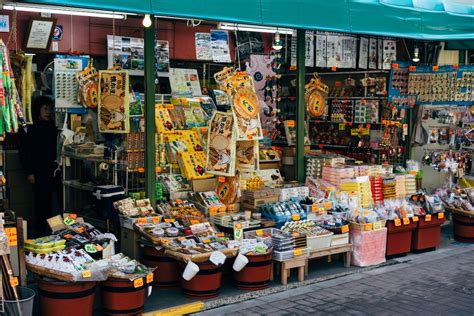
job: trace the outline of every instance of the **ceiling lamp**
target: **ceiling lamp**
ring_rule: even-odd
[[[274,37],[272,45],[273,49],[277,50],[278,51],[282,49],[283,47],[283,41],[281,40],[279,32],[277,31],[274,36]]]
[[[222,30],[239,31],[257,32],[260,33],[273,33],[286,34],[290,35],[294,32],[290,29],[264,26],[255,25],[241,24],[223,23],[219,23],[218,28]]]
[[[414,55],[412,59],[412,61],[416,63],[420,62],[419,53],[419,49],[420,48],[416,47],[414,49]]]
[[[147,28],[151,26],[152,25],[152,21],[150,16],[149,14],[145,14],[145,15],[142,22],[143,26]]]

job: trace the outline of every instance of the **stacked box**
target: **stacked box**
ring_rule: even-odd
[[[372,207],[372,199],[371,184],[368,176],[364,177],[359,177],[351,179],[343,179],[340,185],[340,190],[344,192],[353,192],[359,195],[359,206],[363,208],[368,208]]]

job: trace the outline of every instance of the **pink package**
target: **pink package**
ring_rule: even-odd
[[[350,237],[353,248],[351,258],[351,264],[357,266],[362,266],[360,267],[375,265],[383,263],[387,260],[385,259],[387,236],[387,228],[381,228],[383,229],[372,231],[368,231],[350,230]]]

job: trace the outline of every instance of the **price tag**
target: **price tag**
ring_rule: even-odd
[[[339,129],[340,131],[344,131],[346,129],[346,125],[343,123],[339,123]]]
[[[183,241],[187,239],[183,236],[182,236],[178,238],[179,241]]]
[[[165,245],[167,245],[169,242],[169,240],[167,239],[161,239],[161,243]]]
[[[302,255],[303,253],[302,249],[295,249],[294,252],[294,256],[297,257]]]
[[[324,209],[326,210],[330,210],[332,207],[332,203],[328,201],[324,203]]]
[[[166,107],[167,110],[173,110],[174,109],[174,105],[172,104],[167,104]]]
[[[331,69],[331,71],[335,71],[333,72],[337,71],[337,67],[336,66],[332,66]]]
[[[394,220],[394,224],[396,227],[401,226],[401,220],[397,218],[397,219]]]
[[[223,237],[226,235],[223,233],[216,233],[216,236],[219,237]]]
[[[154,278],[154,274],[153,273],[149,273],[146,277],[146,283],[148,284],[152,282],[153,282]]]
[[[133,283],[134,287],[134,288],[138,288],[143,286],[144,285],[143,278],[137,278],[139,279],[135,279]]]
[[[10,277],[9,282],[10,280],[10,285],[13,287],[15,287],[19,285],[18,277]]]
[[[190,220],[191,225],[195,225],[200,223],[199,220]]]
[[[445,216],[444,213],[438,213],[438,219],[444,219]]]
[[[395,63],[393,64],[392,65],[392,69],[397,70],[399,69],[399,64]]]
[[[95,245],[97,251],[99,251],[99,252],[103,250],[103,247],[102,246],[97,244],[98,245]]]
[[[412,222],[418,222],[419,221],[419,217],[417,216],[413,216],[412,220],[414,221]]]
[[[435,72],[439,71],[439,66],[433,66],[432,69],[433,72]]]
[[[90,270],[86,270],[82,272],[82,277],[85,278],[90,278],[91,276],[91,272]]]
[[[67,216],[63,221],[65,225],[69,226],[73,225],[76,221],[69,216]]]
[[[152,222],[155,223],[155,224],[160,222],[160,217],[158,216],[154,216],[156,217],[152,217]]]
[[[8,239],[8,245],[11,246],[17,246],[18,242],[17,231],[16,227],[5,227],[4,230],[6,235]]]
[[[95,245],[93,244],[86,244],[84,248],[87,251],[85,252],[92,253],[96,253],[97,251],[97,249]]]
[[[218,178],[218,182],[221,183],[225,183],[226,182],[226,178],[223,176],[219,176]]]
[[[257,230],[256,231],[256,235],[259,236],[263,236],[263,230],[261,229]]]
[[[175,220],[172,218],[167,218],[166,217],[165,222],[169,223],[173,223]]]
[[[138,224],[146,224],[147,223],[147,219],[145,218],[138,218],[137,221]]]
[[[226,209],[226,207],[224,206],[220,206],[219,209],[220,214],[221,213],[225,213]]]
[[[73,235],[69,234],[67,234],[63,236],[63,238],[68,239],[74,238],[73,237]]]
[[[191,213],[193,216],[201,216],[201,213],[197,211],[195,211]]]
[[[410,224],[410,222],[409,218],[405,217],[404,219],[403,217],[403,224],[406,225]]]
[[[458,70],[459,69],[459,65],[457,64],[453,64],[452,67],[453,70]]]
[[[77,218],[77,214],[71,213],[73,214],[68,214],[68,218],[69,217],[72,219],[76,220]]]
[[[425,221],[427,222],[431,221],[432,217],[431,214],[426,214],[425,217]]]
[[[416,66],[409,66],[409,71],[416,71],[417,67],[416,69]]]
[[[294,127],[295,125],[295,121],[293,120],[289,120],[287,121],[288,127]]]
[[[299,221],[300,219],[300,215],[298,214],[293,214],[292,216],[292,220],[295,221]]]
[[[341,227],[341,233],[344,233],[342,234],[349,232],[349,225],[345,225]]]
[[[367,231],[371,231],[373,229],[373,225],[372,223],[368,223],[364,225],[364,230]]]
[[[311,212],[316,213],[318,212],[318,204],[315,204],[311,205]]]

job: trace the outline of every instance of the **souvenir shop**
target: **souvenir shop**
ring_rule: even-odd
[[[471,146],[474,139],[474,45],[465,25],[472,25],[473,8],[456,1],[409,1],[399,6],[397,1],[336,1],[332,4],[317,3],[328,13],[341,4],[345,13],[316,14],[314,1],[301,1],[309,13],[265,0],[225,13],[217,2],[207,8],[188,1],[178,6],[172,1],[144,1],[132,7],[123,3],[47,0],[5,3],[0,14],[0,112],[1,148],[0,171],[0,246],[3,307],[9,315],[136,315],[157,310],[178,314],[190,313],[275,292],[343,272],[394,263],[393,258],[433,251],[455,242],[474,243],[474,183]]]

